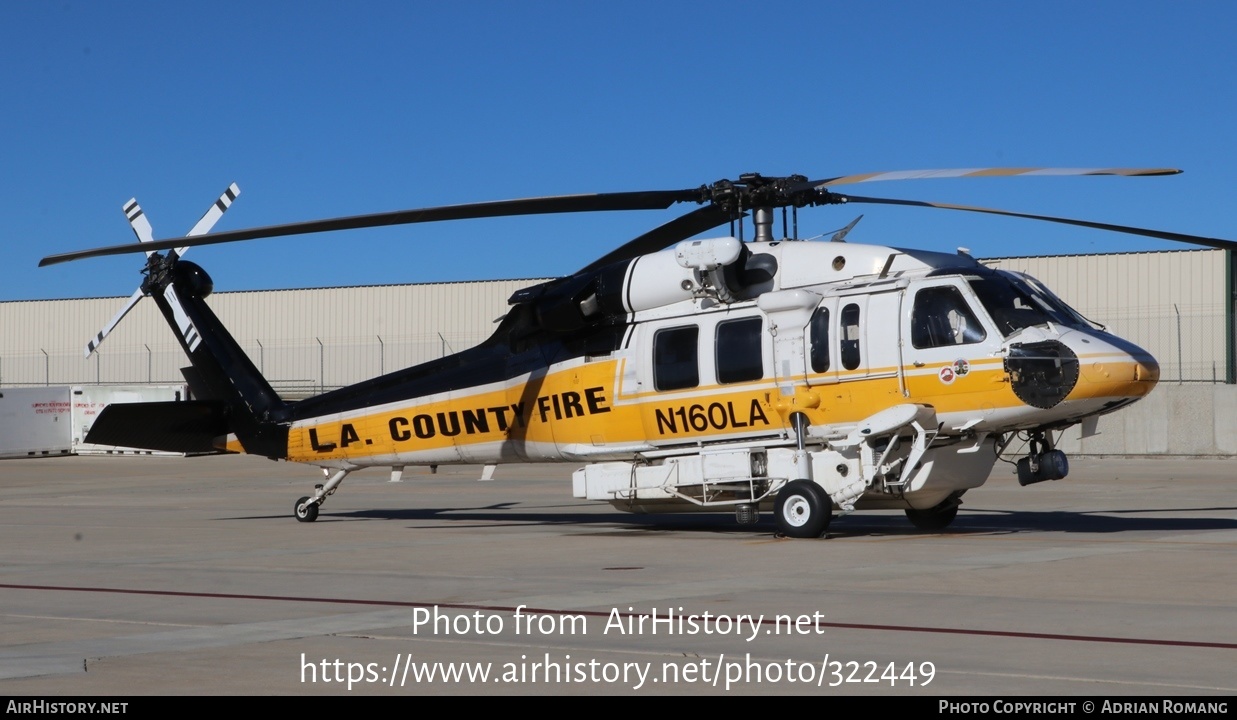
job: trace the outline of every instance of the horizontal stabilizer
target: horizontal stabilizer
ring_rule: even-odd
[[[215,439],[228,434],[227,412],[225,404],[206,401],[116,403],[106,406],[94,422],[85,439],[88,443],[192,454],[222,453],[214,444]]]

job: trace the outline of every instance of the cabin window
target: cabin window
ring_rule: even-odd
[[[696,387],[699,383],[698,358],[698,326],[683,327],[658,330],[654,336],[654,388],[659,391],[682,389]]]
[[[913,346],[918,349],[942,347],[977,343],[986,339],[986,333],[959,290],[951,285],[923,289],[916,293],[912,314],[911,338]]]
[[[717,379],[718,383],[731,383],[758,380],[764,377],[762,346],[762,336],[763,322],[761,317],[754,317],[722,322],[717,325],[715,340],[715,356]]]
[[[841,346],[840,356],[843,367],[848,370],[857,369],[861,363],[860,334],[860,306],[852,303],[845,306],[840,314]]]
[[[811,365],[813,372],[820,373],[826,372],[830,367],[829,345],[829,310],[824,307],[819,307],[813,315],[809,325],[810,341],[809,353]]]

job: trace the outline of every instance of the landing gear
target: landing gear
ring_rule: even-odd
[[[344,478],[352,470],[348,469],[337,470],[332,474],[330,468],[323,468],[324,474],[329,474],[329,480],[324,484],[316,485],[314,495],[299,498],[294,506],[294,515],[299,522],[313,522],[318,518],[320,506],[325,502],[326,497],[334,493]]]
[[[307,496],[299,499],[294,506],[294,514],[298,521],[303,522],[312,522],[317,519],[319,512],[319,503]]]
[[[783,487],[778,494],[775,506],[775,516],[778,532],[788,537],[797,538],[816,538],[824,535],[832,518],[832,501],[820,486],[813,482],[805,480],[795,480]]]

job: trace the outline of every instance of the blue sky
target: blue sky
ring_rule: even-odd
[[[540,2],[210,2],[12,2],[0,4],[0,164],[4,168],[0,207],[0,300],[129,295],[140,279],[141,254],[38,269],[43,255],[133,240],[120,206],[136,195],[160,238],[183,234],[231,181],[243,192],[217,230],[390,210],[529,196],[691,187],[747,172],[825,177],[870,171],[985,166],[1180,167],[1186,174],[1167,178],[1044,178],[916,181],[855,186],[854,194],[973,204],[1237,239],[1231,195],[1234,186],[1237,4],[1229,2],[869,2]],[[471,221],[251,242],[190,252],[224,290],[532,277],[566,274],[676,214],[672,211]],[[934,210],[854,206],[801,212],[800,235],[828,233],[865,214],[849,240],[951,251],[961,245],[982,256],[1168,249],[1174,244],[1040,223]]]

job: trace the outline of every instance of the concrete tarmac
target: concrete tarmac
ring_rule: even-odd
[[[177,458],[78,458],[0,462],[0,694],[35,696],[413,694],[801,694],[1045,696],[1211,696],[1237,693],[1237,502],[1232,459],[1075,459],[1069,479],[1022,488],[1000,462],[986,486],[969,492],[956,523],[941,535],[917,532],[899,512],[861,512],[835,520],[827,540],[777,539],[768,513],[757,526],[738,526],[730,515],[636,516],[571,498],[570,465],[502,466],[493,482],[478,482],[480,467],[442,467],[437,475],[410,469],[399,484],[378,470],[352,474],[311,525],[293,520],[293,503],[321,479],[315,469],[245,457]]]

